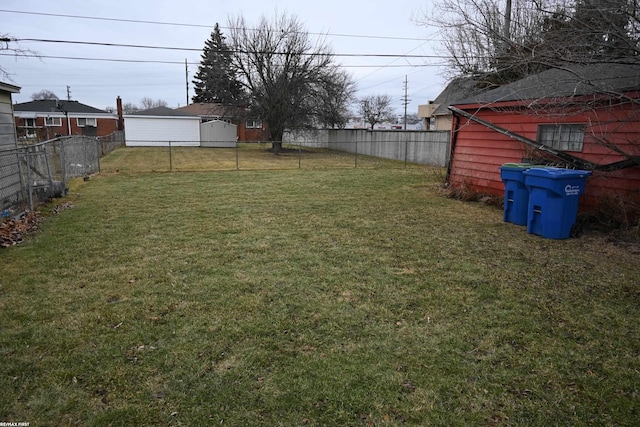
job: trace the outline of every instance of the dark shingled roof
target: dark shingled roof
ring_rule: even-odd
[[[158,107],[146,110],[138,111],[127,115],[134,116],[176,116],[193,117],[197,117],[196,115],[187,113],[180,111],[175,110],[168,107],[160,106],[162,107]]]
[[[14,111],[39,112],[58,112],[65,111],[69,113],[82,113],[105,114],[109,114],[107,111],[98,109],[81,103],[77,101],[59,100],[52,99],[50,100],[36,100],[28,102],[14,104]],[[57,107],[60,106],[61,110]]]
[[[455,101],[452,105],[469,104],[483,104],[507,101],[517,101],[556,98],[591,95],[601,93],[620,93],[640,90],[640,65],[614,64],[603,64],[580,65],[563,68],[555,68],[479,94]]]
[[[477,88],[477,80],[472,77],[459,77],[452,80],[436,98],[433,102],[433,104],[439,104],[439,107],[432,113],[435,115],[452,114],[448,109],[449,106],[454,104],[457,100],[467,98],[478,94],[487,89]]]

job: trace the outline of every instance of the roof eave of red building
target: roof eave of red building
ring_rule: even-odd
[[[553,97],[534,99],[500,101],[484,102],[465,104],[451,104],[459,109],[464,110],[497,109],[498,108],[529,108],[533,106],[546,106],[569,105],[573,104],[576,105],[587,102],[608,101],[612,99],[618,99],[623,103],[627,103],[633,100],[640,100],[640,90],[619,93],[603,93],[570,97]]]

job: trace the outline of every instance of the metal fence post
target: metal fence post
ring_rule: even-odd
[[[60,156],[61,172],[61,176],[63,188],[67,188],[67,177],[65,148],[65,144],[64,143],[65,139],[59,139],[60,145]]]
[[[34,208],[33,201],[33,196],[32,191],[33,189],[31,181],[31,166],[29,149],[28,147],[25,151],[25,157],[27,169],[27,180],[28,194],[28,198],[30,210],[34,211],[33,210]]]
[[[354,168],[357,168],[358,164],[358,139],[356,136],[355,143],[355,163]]]
[[[47,151],[47,143],[42,146],[44,151],[46,170],[47,168],[47,174],[50,188],[53,192],[54,187],[53,178],[52,172],[50,166],[49,157]]]
[[[101,164],[100,160],[103,153],[102,146],[102,142],[97,138],[94,140],[96,144],[97,164],[97,173],[101,172]]]
[[[172,157],[172,145],[171,141],[168,141],[169,147],[169,154],[170,168],[170,172],[173,172]]]
[[[235,149],[236,161],[236,170],[239,170],[239,146],[237,138],[236,139]]]
[[[408,141],[405,135],[405,151],[404,162],[404,166],[405,170],[407,168],[407,164],[408,148]]]
[[[84,171],[83,176],[84,178],[88,177],[89,173],[88,172],[88,164],[89,160],[87,154],[87,142],[85,138],[80,136],[80,140],[83,148],[83,156],[84,160],[83,161]]]
[[[22,148],[18,148],[15,152],[18,171],[20,183],[20,191],[22,192],[22,196],[20,200],[20,202],[24,201],[24,196],[25,186],[23,170],[22,161],[21,163],[20,154],[22,152],[26,152],[26,149]]]

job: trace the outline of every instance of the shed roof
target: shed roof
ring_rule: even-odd
[[[51,100],[36,100],[23,103],[14,104],[14,111],[37,112],[47,113],[64,111],[70,113],[110,114],[107,111],[95,108],[77,101],[61,100],[49,99]]]
[[[162,107],[157,107],[128,114],[128,116],[163,116],[186,117],[197,117],[197,115],[169,108],[170,107],[160,106]]]
[[[522,79],[495,89],[480,93],[458,101],[451,105],[470,104],[484,104],[507,101],[518,101],[592,95],[602,93],[620,93],[640,90],[640,66],[636,65],[603,63],[603,64],[576,65],[563,68],[554,68]]]
[[[21,88],[18,86],[17,86],[3,82],[0,82],[0,90],[3,90],[7,92],[14,93],[19,93]]]
[[[217,117],[224,116],[225,111],[225,107],[221,104],[213,103],[194,103],[183,107],[177,108],[176,111],[179,111],[193,115],[196,115],[202,117]]]

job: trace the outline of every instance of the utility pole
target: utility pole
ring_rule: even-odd
[[[186,57],[185,59],[185,71],[186,91],[186,104],[188,107],[189,103],[189,86],[188,69],[188,65]]]
[[[507,47],[511,37],[511,24],[512,4],[512,0],[507,0],[506,2],[505,17],[504,29],[503,31],[504,43]]]
[[[71,90],[69,85],[66,86],[67,94],[67,100],[70,101],[71,101]]]
[[[408,92],[407,94],[408,88],[408,84],[407,75],[405,75],[404,88],[404,95],[403,99],[404,111],[404,130],[407,130],[407,108],[408,104],[410,101],[410,99],[408,99]]]

